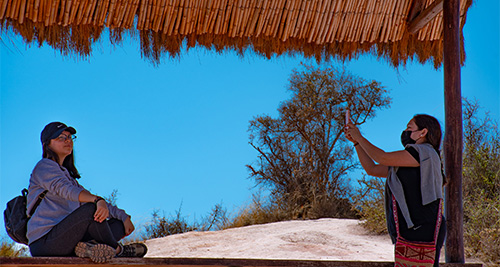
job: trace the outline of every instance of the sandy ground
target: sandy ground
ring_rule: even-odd
[[[296,221],[288,221],[230,229],[220,231],[200,232],[192,232],[164,237],[147,241],[148,251],[146,257],[187,257],[210,258],[293,259],[337,260],[382,261],[394,261],[394,248],[388,235],[369,235],[359,224],[359,220],[339,219],[320,219],[318,220]]]

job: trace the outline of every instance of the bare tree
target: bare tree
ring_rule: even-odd
[[[345,217],[352,213],[348,199],[349,185],[346,174],[357,166],[353,158],[353,150],[343,135],[346,107],[350,108],[353,122],[358,125],[375,116],[375,110],[389,106],[391,100],[387,95],[387,91],[376,81],[367,81],[348,72],[330,67],[318,67],[304,66],[303,70],[294,70],[289,80],[289,90],[292,94],[291,99],[283,102],[278,109],[279,117],[275,119],[268,116],[259,116],[250,121],[250,145],[259,152],[258,161],[252,165],[247,165],[251,176],[257,184],[269,188],[273,199],[285,204],[291,218]]]

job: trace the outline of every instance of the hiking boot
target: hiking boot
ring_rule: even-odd
[[[90,258],[94,262],[99,263],[103,263],[113,258],[116,254],[116,250],[110,246],[103,244],[96,243],[92,242],[79,242],[75,248],[75,254],[79,257],[86,258]]]
[[[147,252],[147,248],[145,244],[141,243],[134,243],[126,245],[121,245],[120,243],[121,251],[117,256],[118,257],[137,257],[141,258],[145,256]]]

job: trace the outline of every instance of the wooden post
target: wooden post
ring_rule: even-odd
[[[449,182],[445,190],[446,208],[447,227],[446,250],[446,262],[451,263],[464,263],[463,230],[462,176],[463,127],[462,121],[461,81],[459,19],[460,0],[445,0],[443,4],[444,44],[444,73],[445,117],[445,132],[444,147],[445,169]]]

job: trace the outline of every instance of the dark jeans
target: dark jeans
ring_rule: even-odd
[[[443,217],[438,236],[436,247],[436,251],[435,262],[434,266],[436,267],[440,265],[439,264],[440,253],[445,241],[446,233],[446,227],[447,227],[446,223],[446,219]]]
[[[106,244],[114,248],[118,248],[118,241],[125,236],[124,226],[122,220],[113,219],[107,220],[101,223],[94,221],[94,214],[97,206],[93,203],[86,203],[78,208],[50,230],[47,234],[35,241],[29,245],[30,251],[32,256],[74,256],[74,249],[78,242],[94,240],[99,243]]]

